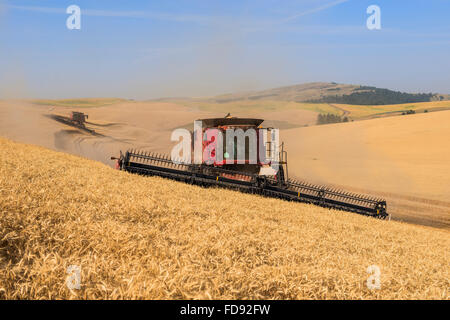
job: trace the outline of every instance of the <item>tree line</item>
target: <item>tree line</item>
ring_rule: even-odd
[[[371,87],[364,87],[362,86],[350,94],[342,95],[333,95],[325,96],[319,99],[316,99],[305,101],[311,103],[334,103],[360,105],[375,105],[398,104],[406,103],[427,102],[431,101],[434,94],[430,93],[424,93],[414,94],[395,91],[387,89],[382,89]],[[366,91],[360,91],[362,90],[368,90]]]

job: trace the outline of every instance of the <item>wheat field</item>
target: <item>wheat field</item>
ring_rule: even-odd
[[[9,299],[449,299],[449,265],[450,237],[448,231],[418,226],[392,221],[382,221],[357,215],[219,189],[204,189],[158,178],[141,177],[114,170],[101,163],[31,145],[20,144],[0,138],[2,161],[0,168],[0,299]],[[81,289],[69,289],[66,284],[67,270],[72,264],[81,267]],[[370,275],[366,270],[371,264],[380,267],[380,289],[368,289],[366,282]]]

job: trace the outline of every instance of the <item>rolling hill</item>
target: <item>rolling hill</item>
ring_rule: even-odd
[[[448,231],[390,221],[383,221],[344,212],[332,211],[304,204],[292,203],[224,190],[202,188],[156,178],[141,177],[114,170],[98,162],[36,146],[17,143],[0,138],[0,152],[4,155],[0,171],[0,299],[113,299],[122,298],[173,299],[422,299],[449,299],[449,268],[450,237]],[[81,267],[81,288],[70,290],[66,287],[67,270],[72,264]],[[369,290],[366,284],[368,278],[367,267],[377,265],[381,271],[381,288]]]
[[[279,101],[288,101],[312,103],[333,103],[359,105],[381,105],[438,101],[450,99],[450,95],[427,93],[407,93],[384,89],[368,86],[322,82],[314,82],[302,84],[282,87],[259,91],[255,91],[238,93],[233,93],[221,95],[207,99],[209,102],[224,103],[242,101],[262,101],[266,100]]]

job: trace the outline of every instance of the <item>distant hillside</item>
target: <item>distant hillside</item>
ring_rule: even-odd
[[[246,100],[250,101],[255,100],[277,100],[301,102],[314,103],[333,103],[363,105],[380,105],[410,103],[436,101],[449,100],[449,95],[445,95],[429,93],[407,93],[367,86],[332,83],[315,82],[260,91],[256,91],[221,95],[210,99],[217,103],[225,103]]]
[[[221,95],[213,98],[214,101],[220,103],[243,100],[273,100],[294,101],[301,102],[314,99],[319,99],[330,94],[351,94],[355,89],[359,88],[359,86],[344,84],[317,82],[309,83],[290,86],[282,87],[260,91],[254,91]]]

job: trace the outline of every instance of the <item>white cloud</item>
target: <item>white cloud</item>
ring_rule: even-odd
[[[296,19],[300,17],[319,12],[349,1],[351,0],[338,0],[315,8],[300,12],[282,20],[279,22],[288,22]]]
[[[197,23],[206,24],[213,22],[224,21],[232,24],[234,20],[231,16],[227,19],[224,17],[218,17],[190,14],[177,14],[157,12],[135,11],[115,11],[103,10],[83,9],[82,7],[82,14],[89,16],[114,17],[141,18],[160,20]],[[312,9],[307,10],[277,21],[259,23],[260,26],[283,23],[291,21],[303,16],[319,12],[351,0],[338,0]],[[65,14],[65,8],[56,8],[36,6],[5,5],[10,9],[46,13]]]
[[[203,16],[199,15],[185,14],[175,14],[152,12],[153,13],[142,11],[113,11],[103,10],[83,9],[82,7],[82,14],[88,16],[111,17],[139,18],[161,20],[181,22],[203,23],[207,23],[212,21],[213,17]],[[27,6],[7,5],[7,8],[11,9],[44,13],[66,14],[65,8],[56,8],[33,6]]]

